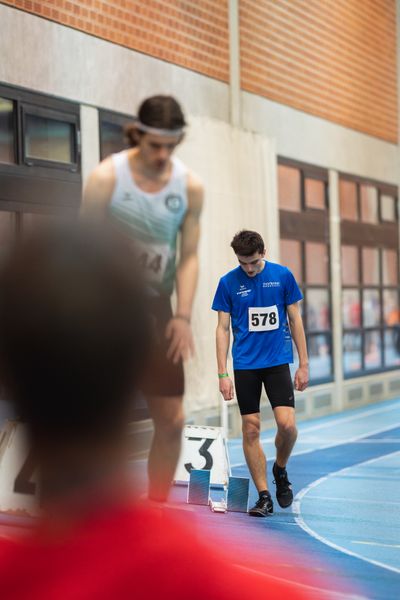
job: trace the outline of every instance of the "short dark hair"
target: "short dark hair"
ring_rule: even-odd
[[[236,255],[246,256],[250,256],[257,252],[262,253],[264,252],[265,248],[264,242],[260,234],[254,231],[246,230],[242,230],[235,234],[232,240],[231,245]]]
[[[35,235],[15,250],[0,270],[0,376],[8,399],[12,401],[19,417],[27,423],[33,443],[66,442],[114,435],[125,421],[139,375],[145,360],[148,341],[148,318],[141,277],[122,239],[111,231],[75,224],[73,229],[69,227],[53,228]]]
[[[180,105],[174,97],[166,95],[157,95],[148,98],[143,101],[138,110],[137,119],[145,125],[160,129],[179,130],[186,126],[186,123],[182,109]],[[143,132],[140,132],[134,122],[129,124],[125,128],[125,135],[132,147],[137,146],[137,135],[143,135]]]

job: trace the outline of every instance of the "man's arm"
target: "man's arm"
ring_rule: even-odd
[[[301,391],[305,390],[309,382],[308,357],[305,334],[298,302],[287,306],[287,310],[292,337],[296,346],[299,358],[299,366],[295,374],[294,382],[296,390]]]
[[[197,252],[200,233],[200,218],[203,202],[203,186],[193,174],[188,175],[188,209],[182,226],[181,233],[180,258],[176,274],[177,307],[175,316],[169,323],[166,330],[166,335],[171,341],[167,356],[176,362],[182,357],[185,361],[194,351],[193,339],[190,324],[192,308],[198,278],[198,257]]]
[[[227,359],[230,341],[230,314],[222,311],[218,311],[218,322],[216,332],[216,347],[218,370],[219,375],[227,373]],[[226,401],[232,400],[234,396],[234,392],[232,380],[229,376],[219,378],[219,389],[221,393]]]
[[[188,181],[188,209],[182,226],[181,233],[180,258],[176,275],[177,299],[177,314],[184,316],[190,319],[191,315],[193,301],[198,279],[198,255],[197,253],[200,234],[200,217],[202,209],[204,193],[202,183],[190,173]]]
[[[81,217],[88,218],[102,219],[106,218],[109,204],[111,199],[115,184],[115,173],[113,164],[110,157],[98,165],[89,176],[85,185],[81,208]]]

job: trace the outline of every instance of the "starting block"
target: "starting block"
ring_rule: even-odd
[[[200,470],[192,469],[190,473],[187,502],[192,504],[209,505],[210,474],[210,470]]]
[[[193,469],[190,474],[188,490],[187,502],[192,504],[205,505],[209,505],[211,510],[214,512],[226,513],[227,511],[244,512],[248,512],[249,483],[249,479],[240,477],[229,477],[227,496],[227,500],[221,498],[217,501],[210,498],[210,471]]]
[[[228,492],[227,505],[229,511],[242,512],[248,512],[249,483],[249,479],[241,477],[233,477],[229,477]]]
[[[232,477],[230,467],[226,441],[222,428],[218,427],[192,426],[187,425],[184,432],[181,457],[175,475],[175,482],[180,484],[188,480],[187,503],[201,505],[209,505],[213,512],[227,513],[227,511],[248,512],[249,479],[242,477]],[[224,492],[224,497],[214,500],[210,495],[210,488],[223,488]],[[225,495],[227,489],[227,499]]]

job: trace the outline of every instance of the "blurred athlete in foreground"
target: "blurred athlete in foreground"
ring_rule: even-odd
[[[0,272],[0,377],[8,396],[27,425],[37,465],[36,471],[43,514],[33,535],[18,542],[0,538],[0,577],[2,598],[24,600],[119,600],[135,598],[187,600],[188,593],[193,600],[216,599],[242,600],[247,597],[294,600],[308,597],[295,587],[276,578],[236,567],[226,548],[223,555],[197,540],[196,523],[187,514],[182,522],[168,515],[168,509],[140,509],[133,505],[134,488],[128,462],[131,446],[127,441],[126,431],[132,396],[139,382],[149,340],[148,320],[142,282],[134,260],[125,247],[107,233],[79,227],[74,230],[57,230],[29,240],[9,257]]]
[[[194,347],[190,323],[198,272],[197,248],[199,237],[199,221],[203,200],[203,188],[198,179],[173,153],[184,137],[185,119],[179,103],[171,96],[154,96],[145,100],[139,108],[137,120],[126,130],[132,148],[108,157],[95,168],[87,181],[81,214],[93,218],[110,218],[130,238],[140,244],[140,260],[153,294],[151,310],[155,317],[158,344],[152,359],[151,369],[143,386],[155,430],[148,465],[150,499],[162,501],[166,499],[177,465],[184,422],[183,405],[184,383],[182,362],[193,353]],[[171,310],[171,296],[176,284],[177,303],[175,313]],[[180,238],[179,261],[176,260],[178,234]]]

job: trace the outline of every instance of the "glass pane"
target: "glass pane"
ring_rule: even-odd
[[[295,211],[300,211],[301,207],[301,181],[300,172],[298,169],[282,165],[278,165],[278,182],[279,204],[280,209]]]
[[[374,369],[382,366],[381,347],[381,337],[379,331],[375,331],[371,332],[365,332],[365,369]]]
[[[0,98],[0,162],[7,163],[15,163],[14,148],[14,106],[12,101],[6,99]]]
[[[369,285],[379,285],[379,253],[378,249],[374,248],[362,248],[362,279],[364,284]]]
[[[356,221],[358,220],[357,203],[357,187],[356,183],[344,180],[340,180],[339,183],[340,205],[340,215],[343,220],[349,220]]]
[[[369,223],[378,223],[378,193],[376,188],[372,186],[364,185],[360,185],[361,211],[361,218],[362,222]]]
[[[281,253],[280,263],[290,269],[298,283],[302,283],[302,279],[301,272],[302,274],[301,259],[301,242],[292,240],[281,239],[280,244],[280,255]]]
[[[398,292],[393,290],[383,290],[383,298],[384,320],[385,324],[389,326],[393,326],[400,323],[399,315]]]
[[[305,203],[307,207],[321,209],[325,209],[325,183],[322,181],[311,179],[305,179]]]
[[[365,289],[363,296],[363,327],[370,327],[375,326],[380,324],[380,304],[379,291],[372,289]]]
[[[382,194],[380,199],[381,207],[381,220],[386,221],[394,222],[396,219],[396,210],[395,212],[396,201],[393,197],[386,195]]]
[[[307,345],[309,357],[310,380],[313,381],[332,376],[331,375],[331,367],[332,363],[330,345],[328,336],[320,334],[322,335],[307,335]]]
[[[307,289],[307,331],[324,330],[330,329],[329,300],[329,294],[327,289]]]
[[[329,279],[328,272],[328,250],[326,244],[310,242],[305,242],[305,249],[306,271],[306,280],[307,284],[328,284]]]
[[[342,307],[342,312],[343,328],[356,328],[360,327],[361,323],[360,306],[360,294],[358,290],[347,289],[342,291],[343,302]]]
[[[124,138],[123,126],[105,121],[101,121],[101,159],[103,159],[111,154],[115,153],[127,148],[127,145]]]
[[[72,123],[63,122],[58,120],[41,117],[34,115],[26,114],[26,120],[25,143],[25,157],[30,158],[37,159],[68,164],[74,162],[73,146],[74,126]]]
[[[389,366],[400,365],[400,327],[398,326],[384,332],[384,354],[385,366]]]
[[[394,250],[382,250],[383,274],[383,281],[384,285],[398,285],[398,271],[397,252]]]
[[[351,246],[342,246],[341,251],[341,257],[342,281],[343,285],[357,285],[359,282],[359,270],[358,255],[358,251],[357,247]]]
[[[343,337],[343,351],[344,373],[349,374],[361,370],[362,363],[361,360],[361,333],[345,333]]]

